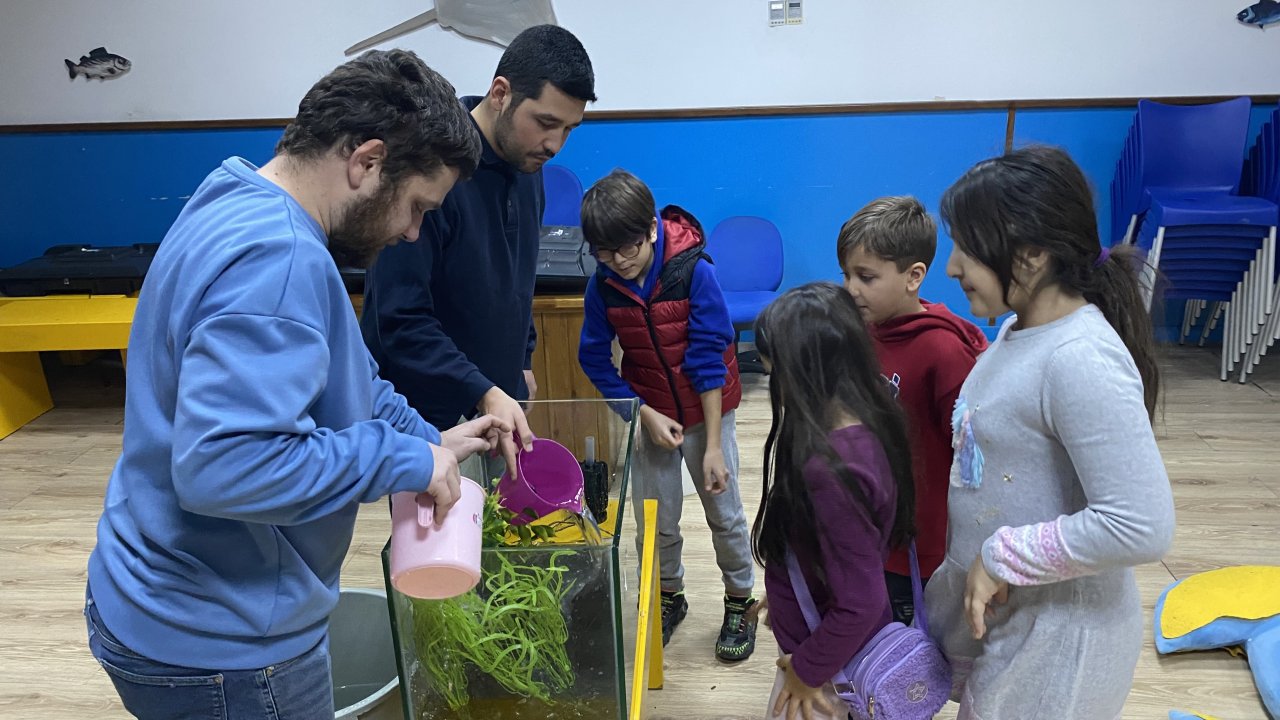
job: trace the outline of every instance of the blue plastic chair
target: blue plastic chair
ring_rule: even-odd
[[[1236,300],[1227,309],[1227,338],[1223,350],[1223,377],[1243,357],[1242,383],[1252,368],[1253,342],[1260,327],[1264,326],[1276,292],[1272,280],[1275,268],[1276,227],[1280,222],[1280,211],[1274,201],[1236,194],[1242,185],[1251,101],[1246,98],[1199,106],[1174,106],[1141,100],[1113,180],[1113,235],[1148,249],[1146,283],[1148,305],[1154,301],[1154,286],[1157,268],[1171,282],[1182,281],[1175,297],[1186,297],[1192,286],[1213,293],[1213,302],[1221,304],[1223,291],[1214,281],[1233,287],[1237,279],[1241,290],[1228,293]],[[1179,250],[1194,250],[1202,265],[1199,271],[1193,267],[1190,255],[1179,256]],[[1267,167],[1259,148],[1257,165]],[[1255,179],[1249,179],[1245,186],[1263,186]],[[1188,308],[1188,313],[1197,312],[1198,305]]]
[[[1197,188],[1228,193],[1237,189],[1246,145],[1251,103],[1249,98],[1243,97],[1207,105],[1167,105],[1143,99],[1138,104],[1141,185],[1145,187]]]
[[[711,232],[707,247],[728,306],[731,319],[736,329],[749,329],[761,311],[776,298],[782,281],[783,265],[782,237],[777,227],[767,219],[753,216],[735,216],[723,220]]]
[[[543,225],[581,226],[581,206],[584,193],[581,183],[575,173],[566,167],[558,165],[545,165],[542,171],[546,203],[542,220]]]
[[[1258,137],[1250,149],[1249,156],[1244,168],[1241,193],[1267,199],[1273,202],[1280,202],[1280,175],[1277,171],[1277,163],[1280,159],[1276,144],[1280,139],[1280,107],[1271,112],[1271,117],[1262,127]]]
[[[1280,204],[1280,106],[1272,111],[1269,121],[1265,123],[1251,149],[1244,173],[1244,189],[1250,194]],[[1253,341],[1246,362],[1246,373],[1254,369],[1271,346],[1280,340],[1280,262],[1277,262],[1271,280],[1272,302],[1265,310],[1260,331]]]
[[[1257,330],[1267,322],[1266,309],[1272,301],[1277,210],[1274,204],[1255,198],[1230,197],[1223,207],[1208,210],[1199,204],[1210,202],[1196,195],[1182,205],[1156,191],[1136,241],[1140,247],[1149,248],[1145,287],[1147,303],[1153,301],[1156,267],[1167,282],[1161,296],[1165,299],[1191,299],[1184,312],[1182,336],[1187,334],[1206,301],[1214,304],[1201,339],[1201,344],[1225,307],[1225,323],[1220,372],[1221,380],[1241,364],[1240,383],[1253,370]]]
[[[1207,338],[1225,312],[1225,325],[1222,342],[1223,348],[1220,360],[1220,379],[1225,380],[1234,367],[1231,349],[1239,345],[1241,325],[1233,315],[1233,309],[1239,306],[1244,289],[1242,283],[1219,279],[1198,279],[1189,273],[1185,276],[1175,275],[1168,280],[1169,286],[1165,293],[1165,298],[1173,300],[1187,300],[1179,343],[1187,336],[1195,321],[1206,306],[1210,310],[1199,339],[1199,345],[1203,346]]]
[[[1238,265],[1218,261],[1212,269],[1195,266],[1167,268],[1164,277],[1167,287],[1162,295],[1168,300],[1187,300],[1179,343],[1189,334],[1201,312],[1207,307],[1210,311],[1199,339],[1199,345],[1203,346],[1210,333],[1225,312],[1225,323],[1220,360],[1220,379],[1225,380],[1239,362],[1244,362],[1248,355],[1244,350],[1251,336],[1247,333],[1247,323],[1239,317],[1240,309],[1246,305],[1243,298],[1248,292],[1243,277],[1246,272]],[[1251,259],[1242,264],[1247,267]]]
[[[777,297],[783,274],[783,249],[781,233],[773,223],[764,218],[752,216],[733,216],[722,221],[711,231],[707,248],[721,286],[735,331],[735,344],[741,331],[750,329],[760,312]],[[764,372],[759,363],[753,361],[739,361],[742,371]]]
[[[1176,191],[1184,196],[1195,192],[1215,197],[1236,193],[1240,184],[1251,106],[1250,98],[1237,98],[1226,102],[1195,106],[1167,105],[1147,100],[1140,101],[1113,180],[1112,235],[1116,242],[1129,242],[1149,207],[1153,190]]]

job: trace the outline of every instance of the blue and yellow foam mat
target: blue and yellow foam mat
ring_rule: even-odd
[[[1209,571],[1188,577],[1169,586],[1161,595],[1155,609],[1155,641],[1158,653],[1165,654],[1187,651],[1243,647],[1264,705],[1272,718],[1280,717],[1280,566],[1238,566]],[[1211,716],[1176,712],[1169,713],[1170,720],[1212,720]]]

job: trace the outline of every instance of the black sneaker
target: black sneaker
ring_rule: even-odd
[[[663,647],[667,645],[676,626],[680,624],[687,615],[688,605],[683,591],[672,592],[662,591],[661,596],[662,622],[662,631]]]
[[[726,596],[724,621],[716,645],[716,657],[725,662],[737,662],[747,659],[754,651],[757,623],[747,619],[748,610],[757,602],[754,598],[736,599]]]

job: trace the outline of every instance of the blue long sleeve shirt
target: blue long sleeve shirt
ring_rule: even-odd
[[[141,291],[129,343],[123,451],[110,478],[89,568],[90,588],[105,624],[132,650],[158,661],[185,666],[231,670],[259,668],[297,656],[320,642],[337,599],[340,568],[351,540],[358,506],[398,491],[425,491],[433,469],[430,444],[441,436],[377,375],[322,229],[287,192],[259,175],[251,164],[233,157],[206,178],[166,235]]]

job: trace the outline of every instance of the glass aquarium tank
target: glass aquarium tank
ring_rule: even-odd
[[[607,508],[599,520],[585,507],[581,515],[562,510],[526,524],[508,522],[514,517],[499,507],[494,493],[486,503],[480,580],[474,591],[446,600],[420,600],[398,593],[389,581],[389,549],[383,549],[383,562],[405,717],[411,720],[539,720],[628,718],[637,632],[640,569],[634,541],[636,528],[628,506],[630,460],[636,410],[635,401],[566,400],[529,402],[529,425],[541,436],[565,445],[584,463],[593,449],[597,475],[607,478]],[[502,471],[501,460],[483,459],[471,475],[492,491]],[[597,508],[604,506],[604,482],[597,482]]]

